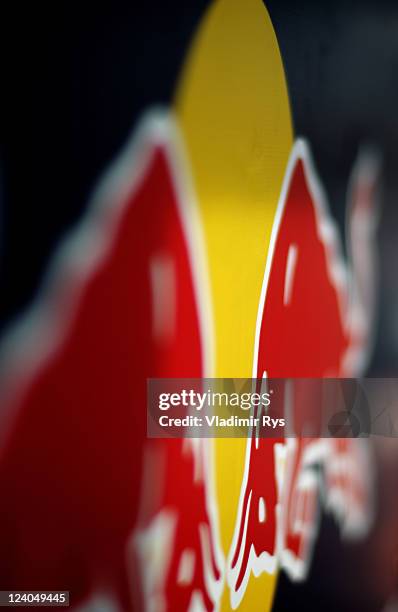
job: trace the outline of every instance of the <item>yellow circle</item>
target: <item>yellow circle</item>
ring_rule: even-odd
[[[252,377],[256,319],[270,235],[284,174],[293,139],[288,96],[281,56],[270,18],[261,0],[218,0],[210,7],[201,24],[187,59],[176,94],[175,111],[183,136],[203,224],[209,270],[215,334],[215,377]],[[222,545],[227,558],[233,535],[244,466],[246,440],[216,440],[216,486]],[[268,610],[271,606],[277,576],[263,573],[259,578],[251,576],[239,610]],[[221,610],[231,610],[227,583],[224,589]]]

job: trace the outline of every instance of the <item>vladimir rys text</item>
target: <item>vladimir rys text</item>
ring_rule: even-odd
[[[156,395],[152,397],[150,413],[151,417],[148,421],[148,436],[174,437],[178,436],[191,437],[235,437],[245,435],[251,430],[271,430],[273,436],[282,431],[285,425],[285,419],[272,412],[273,390],[261,388],[256,392],[242,391],[216,391],[210,388],[193,385],[193,388],[175,388],[166,393],[164,389],[158,389]]]

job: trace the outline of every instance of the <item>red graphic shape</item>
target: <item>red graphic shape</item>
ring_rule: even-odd
[[[330,240],[330,236],[325,237],[330,243],[326,245],[322,233],[327,235],[332,231],[323,216],[309,189],[302,160],[298,159],[293,171],[274,249],[262,319],[258,356],[258,376],[266,371],[269,378],[288,376],[294,378],[337,376],[341,373],[341,362],[349,343],[342,311],[348,307],[343,284],[336,286],[333,276],[338,265],[336,247]],[[293,245],[296,249],[296,259],[292,276],[289,302],[285,303],[289,251]]]
[[[346,327],[346,320],[341,317],[348,307],[343,278],[337,286],[333,275],[339,274],[336,247],[331,240],[331,230],[309,188],[302,159],[298,159],[293,171],[273,256],[261,326],[258,360],[258,376],[266,372],[269,377],[288,377],[296,378],[338,376],[342,374],[342,363],[350,342]],[[299,480],[304,469],[303,458],[307,447],[313,443],[314,439],[298,437],[296,451],[288,456],[291,473],[290,485],[283,499],[285,546],[296,557],[305,561],[309,554],[309,548],[313,534],[310,527],[315,522],[318,493],[316,482],[312,488],[301,490]],[[317,430],[313,420],[318,411],[314,409],[315,397],[306,402],[296,395],[293,400],[293,413],[307,409],[316,436]],[[293,247],[296,253],[292,278],[287,278],[289,253]],[[286,286],[290,279],[290,299],[286,304]],[[295,420],[294,430],[298,436],[302,430]],[[266,440],[260,440],[261,448],[271,443]],[[306,423],[306,419],[300,414],[301,425]],[[296,531],[295,525],[298,520],[302,527]]]
[[[25,373],[16,372],[8,381],[10,391],[2,402],[2,410],[14,416],[0,459],[0,486],[2,493],[0,508],[0,582],[3,589],[49,590],[70,589],[72,605],[77,605],[96,591],[107,592],[125,609],[133,609],[126,563],[126,544],[136,525],[141,488],[150,497],[163,487],[166,492],[162,505],[172,505],[178,514],[178,529],[173,555],[178,556],[188,540],[198,560],[191,589],[202,593],[208,610],[212,609],[203,578],[204,568],[198,532],[202,523],[209,529],[209,547],[213,547],[206,507],[205,488],[195,483],[192,463],[184,453],[181,441],[156,441],[155,447],[161,448],[168,466],[165,481],[161,481],[162,466],[157,465],[147,483],[142,483],[143,451],[146,434],[146,386],[148,377],[201,377],[203,358],[197,301],[187,244],[181,220],[178,199],[166,146],[144,142],[140,156],[126,171],[130,152],[114,173],[113,181],[123,167],[125,171],[117,191],[104,188],[98,208],[86,221],[87,250],[80,255],[81,231],[72,243],[72,256],[78,256],[78,264],[61,266],[41,312],[56,316],[57,339],[47,357],[41,358]],[[167,579],[167,610],[186,609],[189,597],[178,593],[172,566]],[[83,275],[83,268],[98,248],[100,253],[95,264]],[[167,281],[161,280],[163,263],[167,270]],[[144,609],[137,593],[136,610]],[[144,166],[138,179],[130,178]],[[181,608],[174,602],[184,602]]]
[[[218,581],[221,576],[217,564],[212,537],[212,528],[206,503],[207,495],[204,477],[205,464],[199,465],[201,475],[192,482],[192,474],[196,472],[195,465],[195,458],[190,447],[190,442],[186,442],[186,447],[181,450],[181,442],[173,440],[168,453],[164,494],[162,508],[177,511],[177,520],[176,533],[166,585],[166,592],[167,610],[188,610],[192,597],[195,592],[201,593],[205,610],[209,612],[214,609],[214,602],[207,587],[203,569],[206,565],[203,547],[201,541],[201,530],[207,542],[207,548],[210,552],[210,559],[208,565],[208,569],[213,581]],[[194,564],[192,580],[187,585],[179,584],[178,577],[182,555],[187,550],[194,551]],[[189,483],[189,487],[185,488],[185,483]],[[184,490],[181,489],[184,482]]]
[[[247,571],[250,554],[252,546],[257,557],[264,552],[271,556],[275,553],[277,519],[276,515],[277,493],[277,484],[275,475],[274,440],[270,443],[265,443],[262,439],[257,442],[262,445],[257,448],[254,436],[251,441],[249,472],[247,481],[244,491],[241,520],[240,521],[237,542],[231,564],[232,569],[238,568],[238,573],[234,588],[237,592],[241,587]],[[260,502],[265,504],[266,516],[265,520],[260,520],[259,511]]]
[[[258,352],[255,356],[256,369],[255,374],[258,378],[315,378],[349,376],[354,374],[347,365],[347,355],[356,342],[349,329],[349,316],[348,287],[333,227],[327,217],[312,168],[306,158],[308,153],[299,149],[304,143],[299,143],[293,153],[287,173],[284,198],[278,211],[277,225],[274,229],[266,275],[264,300],[258,333]],[[298,437],[287,449],[286,479],[279,498],[276,486],[275,448],[283,439],[257,439],[255,430],[249,443],[245,475],[231,564],[236,577],[232,581],[232,590],[238,592],[250,571],[271,571],[269,562],[260,558],[263,553],[276,556],[278,531],[282,534],[282,551],[288,551],[286,566],[294,578],[302,578],[309,560],[311,544],[316,530],[319,483],[310,471],[313,466],[307,461],[309,449],[322,463],[329,452],[334,458],[339,452],[349,453],[357,441],[319,440],[320,426],[313,417],[318,414],[316,397],[304,397],[299,385],[295,384],[290,403],[291,412],[287,422]],[[258,510],[261,500],[265,500],[266,520],[261,522]],[[277,399],[283,407],[288,391],[286,387]],[[312,437],[301,438],[300,434],[310,424]],[[352,483],[347,482],[345,493],[349,496]],[[249,566],[251,550],[257,558]],[[281,502],[281,514],[277,515],[277,502]],[[302,566],[294,565],[297,559]]]

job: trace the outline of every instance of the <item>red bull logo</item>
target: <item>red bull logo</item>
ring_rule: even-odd
[[[208,611],[218,608],[225,565],[218,538],[217,509],[211,483],[211,454],[206,440],[166,440],[148,444],[149,472],[144,469],[145,411],[145,381],[148,376],[202,376],[206,367],[205,313],[196,289],[200,274],[192,255],[192,230],[187,230],[190,191],[182,189],[175,171],[178,141],[173,124],[167,117],[148,119],[133,145],[117,164],[118,182],[103,185],[89,218],[65,246],[55,275],[31,319],[32,328],[52,322],[53,334],[41,355],[34,355],[28,344],[15,341],[8,354],[8,376],[4,407],[10,427],[3,444],[0,478],[4,492],[3,517],[13,516],[13,531],[2,521],[1,541],[6,555],[18,561],[2,577],[16,589],[23,581],[31,588],[44,588],[43,579],[57,589],[65,579],[73,587],[77,603],[101,587],[105,574],[107,589],[123,608],[131,606],[131,586],[138,608],[188,610],[195,600]],[[290,371],[301,378],[315,370],[319,376],[348,374],[347,361],[357,337],[350,332],[348,311],[350,304],[335,243],[330,242],[333,233],[317,198],[319,194],[305,147],[300,141],[292,151],[275,224],[260,302],[254,372],[258,378],[281,377]],[[364,524],[369,493],[363,481],[363,457],[356,441],[310,439],[272,440],[257,439],[254,431],[248,442],[244,477],[235,531],[227,570],[233,608],[242,600],[250,574],[274,573],[279,562],[296,578],[304,578],[317,528],[319,482],[310,468],[321,462],[326,470],[326,501],[343,523],[353,508]],[[83,273],[75,258],[94,242],[98,250]],[[46,437],[42,424],[51,421],[62,434],[59,438]],[[305,277],[311,272],[317,278],[307,299]],[[287,388],[285,403],[294,413],[301,402],[289,397]],[[13,482],[24,481],[24,500],[14,492]],[[45,487],[53,491],[50,500],[34,494]],[[305,366],[299,356],[309,345],[311,358]],[[159,469],[162,475],[153,491],[148,485]],[[154,206],[163,223],[153,224]],[[139,514],[136,489],[143,490]],[[323,326],[321,302],[330,325]],[[140,566],[142,581],[134,580]]]
[[[194,43],[172,110],[154,111],[142,120],[131,142],[103,180],[83,221],[61,246],[39,299],[2,344],[0,482],[3,498],[0,514],[0,541],[3,553],[0,576],[3,589],[69,589],[75,609],[102,599],[118,610],[157,611],[269,609],[279,568],[284,568],[294,580],[303,580],[308,571],[322,507],[334,515],[345,535],[364,534],[372,517],[367,447],[358,440],[321,439],[319,423],[312,421],[305,437],[307,397],[287,383],[283,398],[286,420],[296,437],[267,440],[258,438],[253,430],[246,441],[146,440],[146,379],[252,376],[266,389],[268,378],[347,377],[362,373],[370,337],[373,293],[371,267],[371,250],[374,192],[360,161],[352,176],[350,265],[346,264],[306,142],[293,140],[283,67],[270,20],[261,2],[218,1],[209,11]],[[205,82],[207,97],[199,96]]]

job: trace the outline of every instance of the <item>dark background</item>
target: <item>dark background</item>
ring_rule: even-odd
[[[89,2],[61,1],[53,4],[9,3],[4,12],[1,27],[3,69],[2,76],[1,149],[0,330],[28,304],[37,289],[48,259],[59,239],[80,217],[97,180],[124,144],[142,111],[152,104],[167,104],[172,96],[176,79],[191,37],[207,2],[131,2],[116,0],[96,4]]]
[[[124,144],[141,112],[153,104],[167,104],[172,98],[174,87],[187,48],[208,1],[131,2],[115,0],[98,4],[59,1],[54,5],[9,3],[1,12],[2,80],[0,194],[0,332],[28,305],[38,288],[50,256],[60,238],[79,219],[98,178]],[[398,5],[394,2],[293,1],[275,0],[266,3],[276,31],[286,72],[296,134],[308,137],[335,216],[342,230],[348,177],[361,144],[377,145],[383,155],[382,210],[379,237],[380,305],[375,349],[369,371],[373,375],[396,375],[398,350],[398,289],[396,279],[398,213],[396,203],[398,192]],[[283,575],[279,583],[274,610],[320,609],[319,593],[329,592],[328,600],[321,603],[322,610],[376,610],[382,606],[382,595],[365,583],[369,544],[343,549],[332,520],[325,518],[309,580],[301,586],[293,585]],[[391,475],[391,486],[398,484]]]

